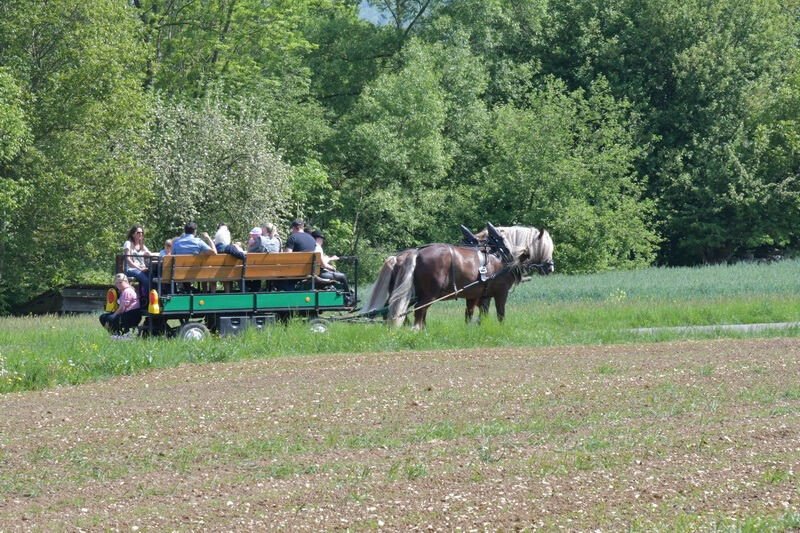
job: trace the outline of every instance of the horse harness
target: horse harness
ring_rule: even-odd
[[[448,245],[451,260],[450,267],[450,274],[452,282],[453,292],[457,294],[462,291],[467,287],[471,286],[475,283],[479,282],[484,285],[483,296],[485,297],[488,290],[488,282],[505,270],[502,270],[490,277],[488,274],[487,266],[489,253],[485,250],[481,250],[479,247],[475,247],[475,249],[479,264],[478,275],[478,280],[466,286],[459,290],[456,283],[455,274],[455,266],[453,246],[452,245]]]

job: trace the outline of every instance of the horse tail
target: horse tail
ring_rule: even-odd
[[[406,312],[415,294],[414,289],[414,272],[417,260],[418,250],[410,250],[401,264],[397,265],[395,272],[395,286],[389,299],[389,308],[388,319],[393,321],[395,326],[400,326],[404,323]]]
[[[362,313],[372,312],[380,309],[386,305],[391,292],[391,283],[393,271],[397,262],[397,256],[393,255],[388,257],[385,261],[383,266],[380,271],[369,300],[367,304],[362,309]]]

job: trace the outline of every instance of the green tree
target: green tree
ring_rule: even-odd
[[[797,3],[725,0],[710,2],[635,0],[590,1],[560,0],[549,5],[545,37],[534,51],[542,60],[542,71],[563,78],[570,87],[586,87],[600,76],[607,78],[615,96],[629,100],[643,116],[643,144],[654,138],[653,149],[638,166],[640,174],[650,176],[649,196],[658,200],[658,217],[664,221],[663,231],[667,239],[661,258],[674,264],[724,260],[764,243],[783,241],[781,227],[786,216],[795,217],[796,213],[780,213],[788,176],[766,176],[759,171],[763,164],[751,156],[758,130],[772,130],[776,125],[757,122],[773,116],[763,108],[797,71]]]
[[[143,24],[143,37],[153,52],[148,61],[145,85],[174,98],[199,99],[209,96],[224,100],[233,108],[244,100],[270,119],[269,140],[293,162],[317,155],[317,146],[331,134],[322,107],[310,96],[311,72],[305,56],[316,47],[303,33],[303,27],[314,14],[332,9],[330,0],[282,0],[267,2],[256,0],[213,0],[205,2],[190,0],[134,0],[133,4]]]
[[[349,112],[366,84],[376,78],[397,52],[393,33],[384,27],[374,25],[360,18],[358,1],[350,4],[343,3],[331,9],[315,11],[304,26],[304,35],[315,47],[307,56],[307,63],[311,71],[313,93],[318,101],[338,117]]]
[[[365,88],[342,130],[343,159],[340,163],[348,180],[345,187],[352,193],[346,205],[352,215],[356,238],[368,236],[373,241],[389,246],[416,244],[425,237],[426,229],[436,226],[437,207],[441,202],[439,187],[452,164],[447,141],[443,135],[447,110],[444,94],[440,86],[441,77],[430,55],[421,43],[412,43],[402,54],[403,63],[396,72],[386,72]]]
[[[22,91],[8,69],[0,68],[0,162],[8,162],[14,158],[30,140],[30,128],[25,115],[24,104],[22,100]]]
[[[153,176],[153,197],[148,218],[153,230],[150,234],[160,240],[180,234],[186,221],[196,221],[202,230],[213,234],[219,223],[226,222],[234,235],[246,236],[249,229],[268,221],[276,222],[285,216],[290,169],[270,144],[265,134],[268,126],[258,115],[245,112],[249,107],[246,102],[238,104],[239,114],[234,116],[225,105],[217,100],[205,99],[193,106],[177,102],[158,101],[155,106],[149,130],[140,157]]]
[[[64,0],[44,1],[7,0],[0,5],[0,67],[14,73],[17,95],[11,100],[26,124],[23,144],[12,158],[0,163],[1,188],[12,193],[4,198],[4,230],[0,236],[0,298],[7,307],[40,289],[83,279],[95,269],[107,272],[110,252],[121,245],[124,229],[120,226],[140,216],[148,200],[148,184],[131,155],[147,105],[141,93],[143,62],[146,52],[138,40],[138,23],[127,5],[110,0],[92,0],[78,4]],[[4,98],[16,92],[4,84]]]
[[[587,272],[616,268],[631,268],[645,266],[653,260],[657,238],[651,226],[652,203],[641,199],[643,188],[633,169],[639,151],[632,139],[637,124],[627,104],[615,101],[604,84],[596,83],[587,95],[581,90],[569,93],[561,82],[553,81],[543,89],[533,93],[525,110],[508,105],[497,108],[494,133],[494,146],[481,208],[498,223],[532,225],[550,230],[556,244],[556,262],[566,272]]]

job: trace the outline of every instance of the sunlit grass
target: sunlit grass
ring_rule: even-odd
[[[246,332],[243,336],[193,343],[167,339],[112,340],[97,322],[97,316],[0,318],[0,392],[39,389],[61,384],[73,384],[186,363],[331,353],[381,352],[457,348],[648,342],[692,338],[775,336],[798,336],[799,328],[743,333],[731,331],[665,331],[644,335],[630,331],[634,328],[800,321],[800,261],[788,261],[767,265],[744,265],[690,269],[650,269],[634,272],[614,272],[584,276],[562,276],[538,277],[518,287],[510,298],[505,323],[499,324],[493,313],[480,324],[463,324],[464,301],[441,302],[430,309],[427,329],[417,332],[409,328],[391,329],[379,323],[347,323],[331,320],[327,334],[312,333],[303,321]]]

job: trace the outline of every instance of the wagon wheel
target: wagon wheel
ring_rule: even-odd
[[[206,340],[211,334],[204,324],[197,322],[188,322],[181,325],[177,332],[176,336],[178,339],[195,341],[196,340]]]
[[[311,332],[316,333],[326,333],[328,330],[328,324],[323,319],[317,318],[313,318],[308,322]]]

